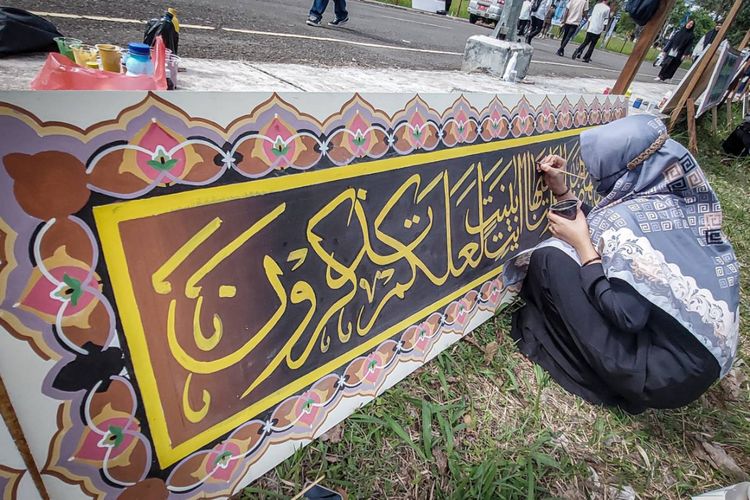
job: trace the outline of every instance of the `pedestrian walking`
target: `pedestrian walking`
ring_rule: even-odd
[[[518,35],[521,36],[525,34],[529,26],[531,17],[531,12],[532,4],[531,0],[524,0],[522,5],[521,10],[519,17],[518,28]]]
[[[526,43],[530,44],[532,39],[542,31],[544,23],[545,16],[553,0],[535,0],[532,2],[531,15],[531,26],[526,36]]]
[[[305,24],[312,26],[320,26],[323,14],[328,6],[329,0],[314,0]],[[339,26],[343,25],[349,21],[346,5],[346,0],[333,0],[334,4],[334,10],[335,16],[334,20],[327,23],[331,26]]]
[[[552,19],[557,8],[556,4],[552,3],[549,8],[544,18],[544,22],[541,34],[541,37],[544,38],[549,37],[549,33],[552,25]]]
[[[598,41],[609,19],[610,13],[609,0],[603,0],[595,5],[589,18],[586,36],[584,42],[573,53],[572,59],[579,59],[588,46],[588,49],[583,57],[583,62],[590,63],[591,57]]]
[[[563,23],[563,34],[560,47],[557,52],[557,56],[564,56],[564,50],[566,46],[574,36],[583,18],[589,7],[588,0],[571,0],[569,1]]]
[[[693,31],[695,22],[692,20],[688,20],[684,27],[674,34],[664,48],[665,57],[659,74],[654,80],[666,81],[671,79],[681,64],[685,54],[690,53],[695,37]]]

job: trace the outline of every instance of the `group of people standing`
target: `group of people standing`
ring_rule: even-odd
[[[575,35],[582,24],[587,21],[586,37],[584,41],[573,54],[572,59],[583,59],[586,64],[590,62],[595,46],[608,23],[610,14],[609,0],[602,0],[594,6],[589,14],[589,0],[570,0],[565,8],[565,13],[562,19],[562,38],[557,54],[563,57],[565,48]],[[519,35],[525,35],[526,43],[530,44],[532,39],[541,33],[544,37],[549,31],[557,6],[553,0],[524,0],[519,18]]]

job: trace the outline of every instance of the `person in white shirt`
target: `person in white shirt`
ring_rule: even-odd
[[[531,10],[532,4],[531,0],[524,0],[521,9],[519,17],[518,26],[518,35],[520,36],[524,35],[529,25],[531,16]]]
[[[567,10],[565,15],[564,22],[563,35],[560,47],[557,52],[557,56],[564,56],[564,51],[565,47],[573,37],[585,14],[589,10],[588,0],[570,0],[567,6]]]
[[[544,24],[544,19],[547,11],[553,0],[533,0],[531,10],[531,26],[526,35],[526,43],[530,44],[532,39],[541,32]]]
[[[595,47],[608,22],[610,14],[609,0],[603,0],[595,5],[589,18],[588,23],[588,27],[585,40],[573,53],[572,59],[580,59],[587,46],[588,48],[583,58],[583,62],[589,63]]]

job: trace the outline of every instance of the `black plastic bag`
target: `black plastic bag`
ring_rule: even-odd
[[[659,5],[659,0],[629,0],[626,5],[625,10],[628,12],[635,23],[641,26],[645,26],[652,17],[653,17],[657,10]]]
[[[747,156],[750,152],[750,116],[732,132],[722,144],[722,147],[726,153],[735,156]]]
[[[57,46],[53,39],[62,35],[52,23],[43,18],[30,13],[25,10],[3,6],[0,10],[0,57],[24,53],[40,51],[44,52],[57,51]]]
[[[179,34],[176,30],[173,23],[173,15],[168,12],[160,19],[154,18],[147,22],[147,26],[144,35],[143,43],[153,46],[157,36],[162,36],[166,48],[172,51],[173,54],[178,55]]]

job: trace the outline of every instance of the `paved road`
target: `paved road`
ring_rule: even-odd
[[[185,26],[181,34],[180,55],[191,57],[245,60],[259,62],[293,63],[332,66],[385,67],[432,70],[460,70],[465,40],[473,34],[491,34],[490,27],[473,25],[461,20],[446,18],[357,0],[349,2],[351,22],[343,28],[309,27],[303,23],[312,0],[173,0],[167,4],[178,8],[180,20]],[[135,2],[115,2],[107,0],[12,0],[9,5],[34,11],[57,14],[49,17],[63,33],[92,43],[109,42],[123,45],[130,41],[140,41],[144,25],[136,22],[160,15],[166,3],[161,0],[142,0]],[[627,57],[597,50],[593,64],[587,64],[556,56],[557,40],[533,40],[535,51],[529,75],[573,77],[616,78]],[[641,71],[638,78],[644,81],[654,78],[655,70],[648,64]],[[117,20],[89,19],[75,16],[99,16]],[[325,21],[334,15],[330,4]],[[574,44],[567,49],[572,54]]]

